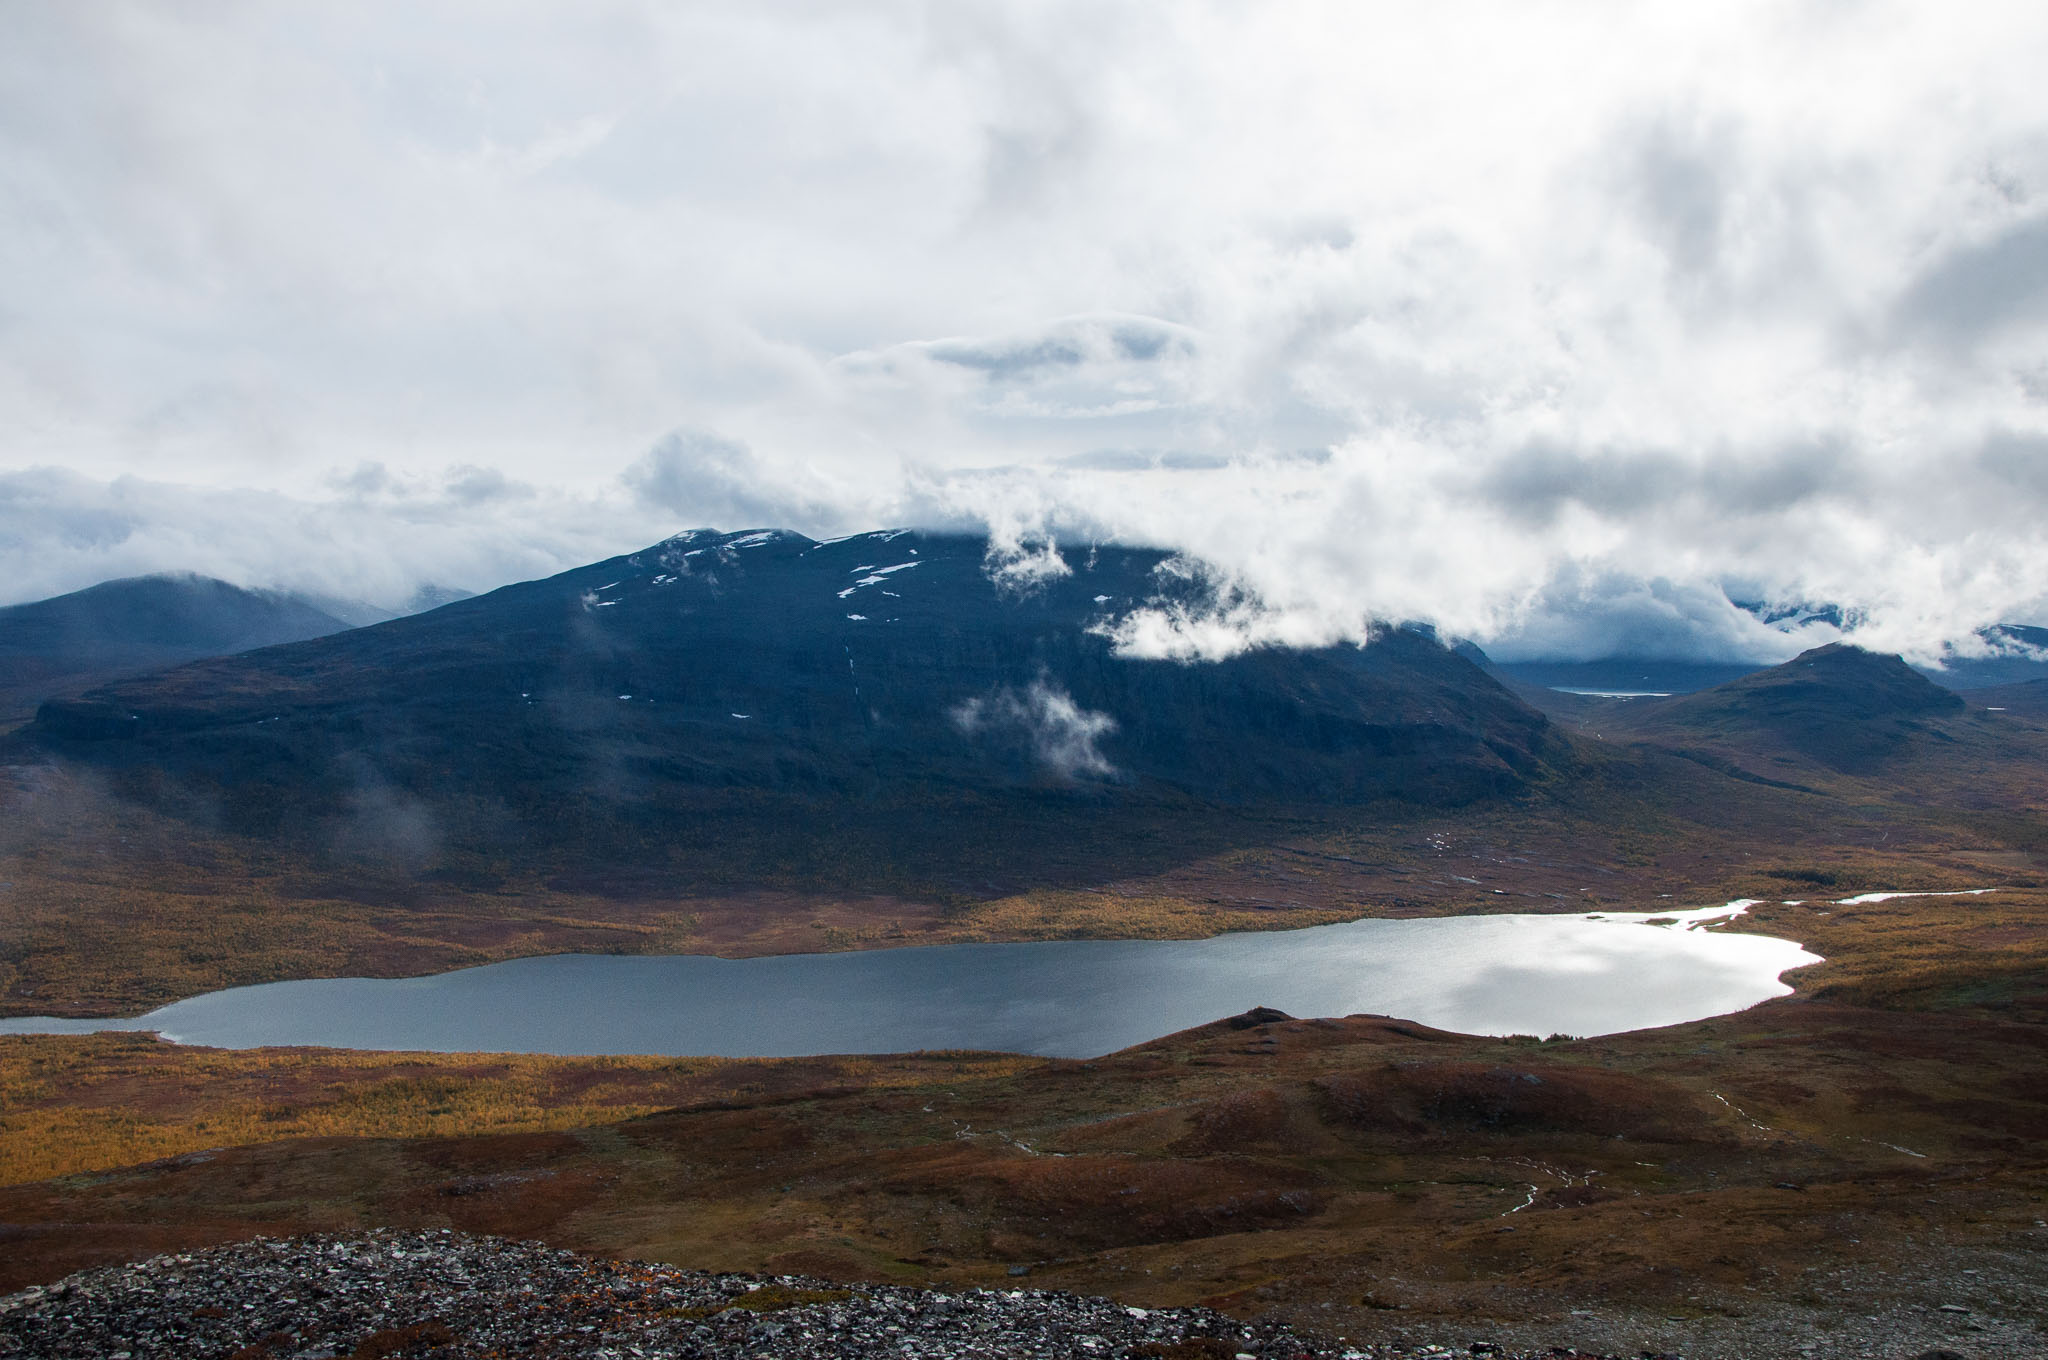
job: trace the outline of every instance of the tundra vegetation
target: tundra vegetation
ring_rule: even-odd
[[[1397,632],[1361,652],[1162,670],[1117,661],[1082,628],[1098,579],[1020,605],[1026,633],[987,632],[978,554],[899,572],[903,656],[855,638],[832,591],[769,618],[798,643],[764,654],[741,583],[812,591],[804,550],[746,560],[679,614],[664,563],[607,564],[409,620],[126,681],[66,701],[6,740],[0,844],[0,1008],[10,1014],[124,1014],[195,992],[288,976],[411,974],[563,950],[742,954],[1068,936],[1189,936],[1371,916],[1759,904],[1729,926],[1797,939],[1828,962],[1789,976],[1795,994],[1729,1017],[1603,1038],[1457,1036],[1392,1018],[1244,1015],[1086,1062],[956,1053],[769,1061],[196,1050],[133,1035],[0,1038],[0,1288],[168,1248],[304,1230],[448,1226],[708,1268],[949,1284],[1031,1280],[1148,1304],[1204,1303],[1365,1338],[1502,1318],[1501,1333],[1609,1310],[1658,1321],[1687,1353],[1713,1353],[1713,1327],[1796,1316],[1809,1331],[1903,1307],[2026,1314],[2002,1281],[2043,1279],[2048,1172],[2048,698],[2032,683],[1957,699],[1893,659],[1833,648],[1691,697],[1623,702],[1508,688],[1425,635]],[[1028,731],[992,755],[946,713],[962,684],[1062,676],[1116,778],[1047,772]],[[501,712],[491,640],[516,631],[512,655],[552,657],[555,707]],[[846,667],[896,678],[888,700],[843,712]],[[688,661],[711,698],[639,699]],[[714,646],[670,655],[677,620],[702,607]],[[767,737],[754,725],[781,693],[808,694]],[[917,665],[957,682],[937,700],[908,689]],[[617,585],[617,608],[576,603]]]

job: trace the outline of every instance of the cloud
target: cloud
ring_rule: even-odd
[[[673,530],[670,517],[640,507],[623,494],[571,495],[461,468],[445,479],[404,477],[367,464],[338,479],[325,495],[300,497],[267,491],[171,484],[130,477],[102,481],[49,467],[0,474],[0,604],[43,598],[110,579],[165,570],[192,571],[253,588],[283,588],[403,610],[423,587],[474,592],[555,572],[654,541]]]
[[[1032,593],[1052,581],[1072,575],[1072,569],[1061,554],[1052,535],[1042,530],[1027,532],[1020,527],[998,521],[992,524],[984,561],[985,571],[1001,592],[1023,595]]]
[[[1803,650],[1843,639],[1842,628],[1824,619],[1808,621],[1813,611],[1799,609],[1779,618],[1768,606],[1760,615],[1739,606],[1718,586],[1604,572],[1567,573],[1548,583],[1512,636],[1494,641],[1489,649],[1497,660],[1593,660],[1617,655],[1705,662],[1786,660]]]
[[[1005,686],[986,696],[967,699],[953,709],[950,716],[960,731],[971,737],[988,733],[1022,735],[1038,764],[1068,782],[1086,778],[1112,780],[1120,777],[1118,769],[1102,754],[1097,744],[1118,727],[1110,715],[1081,709],[1067,692],[1041,677],[1022,690]]]
[[[1920,334],[1939,345],[1967,345],[2017,324],[2039,330],[2048,304],[2048,217],[2035,216],[2010,224],[1986,240],[1961,246],[1936,259],[1914,280],[1899,301],[1899,319],[1904,329]]]
[[[329,820],[330,850],[342,857],[405,873],[417,873],[431,863],[441,848],[442,836],[430,805],[392,786],[368,764],[359,758],[343,762],[356,781],[348,796],[346,811]]]
[[[2031,451],[2048,439],[2048,141],[2036,86],[2048,12],[2024,4],[1633,7],[1456,3],[1389,16],[1343,5],[992,3],[709,8],[443,0],[292,13],[113,1],[24,13],[0,51],[0,252],[20,264],[0,319],[0,560],[16,598],[122,573],[175,568],[402,602],[424,580],[475,589],[630,548],[692,523],[835,533],[897,523],[990,530],[998,569],[1054,571],[1065,547],[1121,537],[1198,558],[1221,594],[1126,619],[1127,646],[1180,656],[1292,639],[1365,638],[1374,619],[1422,619],[1506,653],[1653,646],[1684,655],[1775,655],[1788,643],[1726,600],[1833,603],[1862,617],[1859,639],[1928,655],[1994,621],[2048,622],[2048,492]]]
[[[1090,629],[1109,640],[1119,655],[1140,659],[1191,662],[1219,661],[1259,647],[1318,648],[1334,644],[1348,635],[1363,640],[1370,621],[1362,618],[1354,631],[1349,620],[1334,622],[1329,615],[1272,606],[1244,582],[1195,557],[1175,556],[1160,563],[1153,573],[1159,587],[1145,602]]]
[[[798,479],[764,466],[745,445],[700,428],[671,431],[624,471],[621,480],[642,504],[694,527],[753,528],[792,528],[822,537],[875,527],[870,523],[847,518],[856,507],[837,489],[817,478]]]

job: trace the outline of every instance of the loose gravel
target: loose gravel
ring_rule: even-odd
[[[1207,1309],[1142,1309],[1099,1298],[1035,1289],[936,1290],[781,1276],[703,1273],[664,1265],[596,1258],[535,1243],[453,1233],[383,1231],[265,1239],[86,1272],[0,1298],[0,1360],[511,1360],[522,1356],[562,1360],[1083,1360],[1615,1360],[1565,1347],[1526,1349],[1527,1341],[1356,1344],[1299,1332],[1274,1319],[1247,1322]],[[1987,1360],[2039,1356],[2033,1337],[1986,1338],[1958,1350],[1910,1344],[1923,1328],[1902,1321],[1873,1334],[1800,1344],[1798,1327],[1764,1328],[1735,1349],[1708,1347],[1715,1354],[1807,1360],[1862,1355],[1923,1360]],[[1683,1360],[1644,1351],[1636,1360]]]
[[[457,1234],[443,1230],[260,1240],[82,1273],[0,1299],[0,1356],[46,1360],[223,1357],[227,1360],[407,1360],[411,1357],[588,1357],[592,1360],[762,1360],[887,1357],[891,1360],[1026,1360],[1037,1356],[1088,1360],[1357,1360],[1446,1350],[1360,1349],[1303,1336],[1275,1323],[1246,1323],[1206,1309],[1147,1310],[1065,1293],[1027,1289],[940,1291],[881,1285],[840,1285],[806,1277],[709,1274],[666,1266],[595,1258],[536,1244]],[[1472,1354],[1508,1356],[1506,1350],[1480,1345]]]

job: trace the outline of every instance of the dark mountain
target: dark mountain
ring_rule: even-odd
[[[1941,664],[1914,667],[1932,681],[1947,688],[1963,692],[2048,678],[2048,628],[2016,624],[2000,624],[1978,629],[1977,638],[1989,650],[1977,655],[1963,655],[1953,644],[1944,646]],[[1774,605],[1759,601],[1730,601],[1762,621],[1787,631],[1811,623],[1825,623],[1852,636],[1865,619],[1862,611],[1833,604],[1802,602]]]
[[[1018,589],[991,577],[983,539],[886,531],[821,544],[791,533],[694,531],[634,554],[341,635],[182,667],[44,706],[30,734],[53,752],[104,765],[153,798],[195,797],[235,828],[274,834],[360,817],[365,806],[431,822],[438,839],[577,847],[562,854],[623,853],[733,836],[800,839],[806,825],[853,817],[887,844],[934,832],[932,818],[982,816],[982,834],[1021,834],[1025,823],[984,817],[990,809],[1055,809],[1071,823],[1123,805],[1296,806],[1395,799],[1444,805],[1509,794],[1546,777],[1569,748],[1543,718],[1422,630],[1386,629],[1367,647],[1255,651],[1201,664],[1118,656],[1106,630],[1136,606],[1194,607],[1198,592],[1159,551],[1103,547],[1072,555],[1067,571]]]
[[[117,580],[39,602],[0,608],[0,725],[25,720],[44,699],[128,674],[154,670],[191,660],[334,634],[350,625],[294,596],[239,588],[220,580],[192,575],[157,575]]]
[[[1842,631],[1851,630],[1865,620],[1863,612],[1854,608],[1845,608],[1837,604],[1802,601],[1776,603],[1762,600],[1731,600],[1731,604],[1761,621],[1789,632],[1808,624],[1821,623]]]
[[[2048,679],[2048,628],[2006,624],[1981,630],[1979,636],[1992,649],[1988,655],[1968,657],[1959,654],[1953,647],[1946,648],[1942,666],[1919,668],[1931,679],[1948,688],[1963,692]]]
[[[1697,692],[1766,669],[1761,663],[1716,663],[1619,656],[1585,661],[1540,661],[1493,662],[1496,672],[1520,684],[1563,692],[1596,695],[1679,695]],[[1917,666],[1912,668],[1941,687],[1961,692],[2048,678],[2048,629],[2017,625],[2001,625],[1981,631],[1992,652],[1970,658],[1949,647],[1940,666]]]
[[[1870,774],[1938,720],[1962,713],[1964,700],[1932,682],[1897,656],[1874,653],[1838,642],[1800,654],[1793,660],[1696,694],[1668,700],[1639,710],[1632,725],[1641,734],[1665,740],[1698,740],[1766,758],[1800,757],[1841,773]]]

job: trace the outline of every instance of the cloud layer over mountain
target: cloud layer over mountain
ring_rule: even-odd
[[[2048,14],[2032,6],[1451,4],[1399,16],[1341,4],[551,5],[456,0],[304,10],[110,3],[19,8],[0,52],[0,250],[12,265],[0,322],[0,558],[8,601],[161,568],[396,601],[427,580],[477,589],[642,543],[683,524],[780,524],[818,534],[895,523],[992,527],[1008,543],[1121,536],[1201,556],[1228,599],[1215,617],[1133,619],[1132,645],[1193,654],[1239,640],[1356,637],[1369,616],[1431,619],[1511,655],[1777,656],[1833,633],[1825,622],[1786,637],[1728,599],[1857,610],[1864,641],[1923,652],[1994,620],[2048,621],[2048,109],[2036,92]]]

